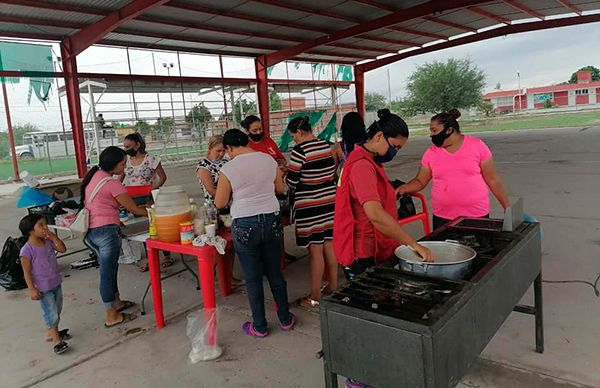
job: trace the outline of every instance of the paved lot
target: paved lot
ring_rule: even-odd
[[[215,362],[190,365],[187,359],[189,342],[185,334],[185,313],[201,306],[201,297],[188,274],[164,282],[165,312],[170,319],[166,328],[160,332],[152,328],[153,318],[150,301],[149,314],[121,329],[105,330],[102,326],[102,308],[97,296],[97,269],[75,271],[68,269],[69,259],[60,263],[66,277],[63,285],[65,296],[63,323],[73,331],[72,352],[60,357],[54,356],[49,346],[42,341],[43,331],[38,305],[28,300],[26,291],[0,293],[0,347],[0,387],[103,387],[107,386],[130,387],[322,387],[322,365],[315,355],[320,348],[318,314],[295,309],[301,319],[297,330],[288,334],[275,329],[270,337],[259,341],[240,334],[240,324],[251,315],[242,289],[228,298],[218,298],[220,309],[219,341],[225,348],[225,355]],[[553,281],[576,280],[594,281],[600,272],[600,208],[598,202],[600,187],[600,127],[586,129],[555,129],[481,134],[492,150],[511,195],[524,197],[526,210],[542,222],[544,279]],[[600,300],[589,285],[546,283],[544,287],[546,342],[546,353],[540,356],[533,351],[534,334],[532,317],[513,313],[481,356],[481,360],[464,379],[461,385],[469,387],[543,387],[600,386],[600,372],[597,366],[600,355]],[[427,138],[414,138],[389,168],[390,177],[410,179],[416,171],[419,158],[428,145]],[[123,296],[137,301],[141,298],[148,274],[140,274],[131,265],[120,268],[120,282]],[[298,298],[307,290],[308,268],[305,258],[286,268],[290,298]],[[5,198],[0,203],[0,239],[15,235],[16,223],[22,212],[14,208],[15,199]],[[184,184],[189,194],[200,197],[200,190],[193,178],[193,166],[168,168],[169,184]],[[498,206],[494,204],[492,215],[499,215]],[[415,234],[421,233],[417,225],[410,228]],[[274,321],[273,309],[269,306],[270,319]],[[294,238],[288,233],[289,246]],[[291,248],[300,256],[304,252]],[[78,243],[69,243],[73,249]]]

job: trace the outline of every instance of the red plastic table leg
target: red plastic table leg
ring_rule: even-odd
[[[151,284],[152,288],[152,294],[155,316],[156,322],[156,326],[159,330],[165,326],[163,311],[161,279],[160,267],[158,255],[158,250],[154,248],[148,248],[147,252]]]
[[[206,319],[208,326],[207,331],[208,345],[217,345],[216,340],[217,322],[215,316],[213,320],[214,309],[216,308],[215,283],[213,265],[213,261],[211,257],[203,257],[199,255],[198,258],[199,273],[201,281],[201,286],[204,304],[204,308]],[[212,256],[214,251],[210,250],[206,253]]]

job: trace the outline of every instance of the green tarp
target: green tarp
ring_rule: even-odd
[[[308,116],[310,124],[314,127],[321,119],[325,113],[324,109],[321,111],[309,111],[293,113],[288,116],[288,123],[292,120],[297,117],[301,117]],[[291,143],[293,142],[291,135],[286,128],[283,133],[278,146],[282,152],[287,152]]]
[[[52,60],[52,47],[45,45],[5,42],[0,42],[0,70],[28,72],[48,72],[48,77],[38,76],[34,78],[30,78],[30,87],[28,97],[29,104],[33,93],[39,101],[44,102],[48,101],[50,89],[54,81],[53,72],[54,70]],[[19,83],[21,78],[11,77],[3,77],[0,81],[4,83]]]
[[[318,136],[318,138],[323,140],[329,143],[333,143],[330,139],[337,134],[337,125],[336,127],[337,119],[337,114],[338,113],[334,112],[328,124]]]

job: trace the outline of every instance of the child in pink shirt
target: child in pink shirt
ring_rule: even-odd
[[[433,212],[433,225],[435,229],[460,216],[471,217],[488,217],[490,210],[489,191],[491,191],[504,209],[511,205],[502,181],[496,170],[491,151],[482,140],[461,134],[457,118],[461,116],[458,110],[454,109],[450,111],[438,114],[432,117],[430,125],[432,145],[425,153],[421,162],[421,167],[416,177],[406,184],[398,188],[397,193],[409,193],[419,191],[426,187],[429,182],[433,180],[431,197]]]

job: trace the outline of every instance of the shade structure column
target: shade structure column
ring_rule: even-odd
[[[268,136],[270,132],[269,97],[267,68],[266,63],[266,56],[262,56],[255,59],[256,78],[257,84],[256,89],[258,110],[261,118],[261,122],[264,133]]]
[[[11,118],[8,96],[6,88],[6,81],[3,77],[0,78],[0,82],[2,85],[2,89],[4,105],[6,117],[8,135],[10,148],[11,158],[13,167],[14,179],[18,182],[20,179],[19,170],[15,145],[14,135]]]
[[[65,39],[60,43],[63,68],[65,80],[65,86],[67,103],[72,130],[76,161],[77,173],[80,178],[83,178],[87,172],[87,164],[84,129],[82,118],[79,84],[77,69],[76,57],[70,54],[70,49],[71,43],[69,39]]]
[[[364,119],[365,115],[365,99],[364,76],[364,71],[359,67],[354,67],[355,84],[355,88],[356,104],[357,111]]]

